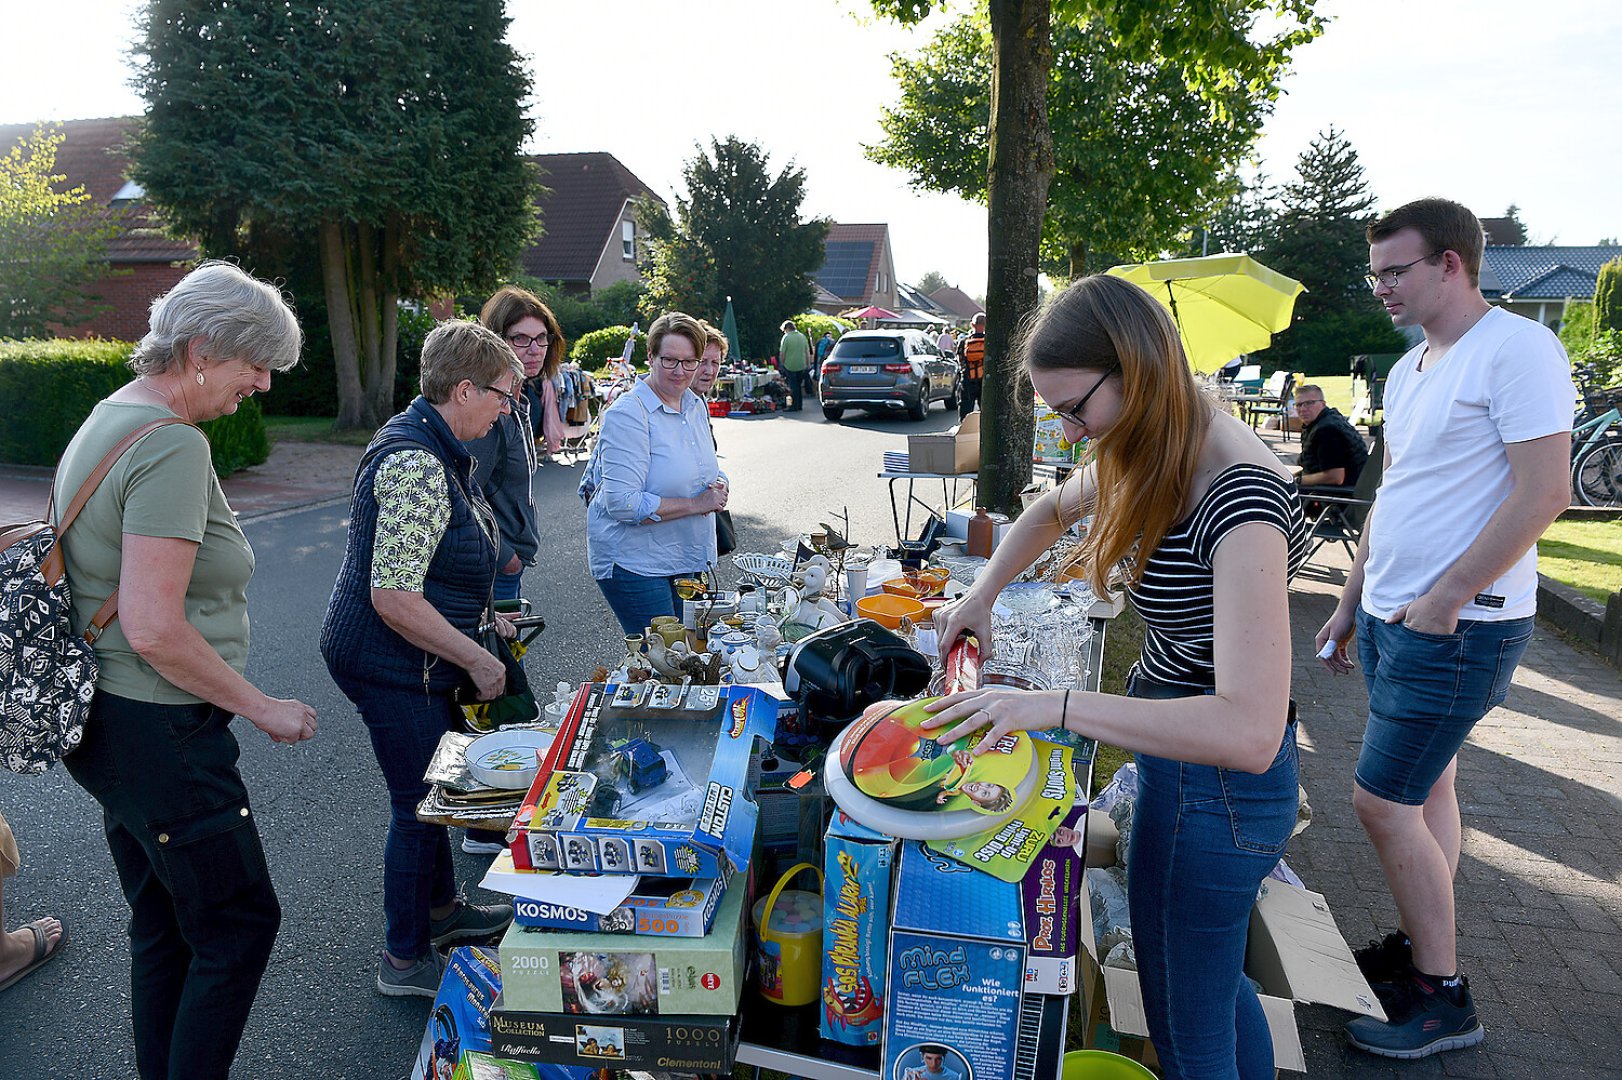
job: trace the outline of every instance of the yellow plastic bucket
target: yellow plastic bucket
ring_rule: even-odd
[[[757,931],[756,966],[759,991],[768,1001],[785,1006],[800,1006],[816,1001],[820,989],[822,958],[822,870],[809,863],[800,863],[789,869],[778,881],[769,895],[756,902],[753,909],[753,920]],[[805,869],[817,874],[819,892],[784,889],[794,876]]]
[[[1065,1053],[1060,1080],[1158,1080],[1157,1075],[1143,1065],[1128,1058],[1107,1051],[1092,1049],[1085,1049]]]

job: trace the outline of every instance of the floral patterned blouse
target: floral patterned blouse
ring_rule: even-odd
[[[411,449],[390,453],[380,464],[373,477],[374,495],[379,506],[372,558],[371,586],[375,588],[423,592],[428,567],[449,523],[451,507],[444,465],[429,451]]]

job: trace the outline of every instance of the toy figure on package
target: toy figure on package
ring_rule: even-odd
[[[656,984],[655,959],[652,953],[602,953],[566,952],[559,955],[561,971],[564,1012],[574,1013],[613,1014],[649,1014],[658,1012],[658,989]]]

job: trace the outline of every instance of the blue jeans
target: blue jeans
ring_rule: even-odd
[[[616,564],[613,568],[611,577],[597,580],[597,584],[626,635],[641,635],[657,615],[681,617],[682,602],[675,589],[676,576],[650,576],[634,573]],[[696,571],[683,577],[698,577],[702,572]]]
[[[137,1070],[142,1080],[190,1077],[226,1080],[280,924],[281,914],[237,762],[240,748],[230,730],[231,714],[210,704],[165,705],[136,701],[97,690],[80,748],[63,760],[72,777],[102,806],[105,836],[130,910],[131,996]]]
[[[1535,616],[1503,621],[1460,620],[1453,635],[1434,635],[1380,620],[1359,608],[1357,615],[1358,652],[1369,696],[1369,715],[1355,775],[1357,784],[1382,800],[1420,807],[1481,716],[1504,700],[1514,673],[1532,635]]]
[[[422,777],[441,738],[456,723],[460,710],[447,695],[430,695],[419,688],[396,689],[338,677],[339,688],[356,705],[368,732],[389,793],[390,819],[384,851],[385,948],[397,959],[414,962],[430,951],[430,910],[451,904],[456,894],[452,855],[446,827],[419,821],[415,809],[429,789]]]
[[[520,598],[522,589],[522,571],[516,574],[506,574],[498,571],[494,578],[493,597],[495,601],[516,600]]]
[[[1250,917],[1259,886],[1276,865],[1295,826],[1298,792],[1298,761],[1294,724],[1289,724],[1270,769],[1261,775],[1137,754],[1139,786],[1128,860],[1128,898],[1141,987],[1149,1030],[1166,1078],[1272,1079],[1274,1070],[1271,1035],[1258,998],[1243,972]],[[1163,685],[1134,674],[1128,693],[1139,698],[1187,697],[1199,692]]]

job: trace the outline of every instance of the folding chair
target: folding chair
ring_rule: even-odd
[[[1353,559],[1362,532],[1382,479],[1384,452],[1383,430],[1377,429],[1368,458],[1354,486],[1310,486],[1299,489],[1302,500],[1323,504],[1323,508],[1310,525],[1306,563],[1310,563],[1324,544],[1338,541]]]
[[[1249,404],[1249,420],[1252,427],[1256,428],[1259,418],[1271,415],[1279,415],[1281,435],[1287,442],[1289,433],[1285,420],[1288,416],[1288,404],[1293,399],[1294,383],[1294,374],[1286,371],[1277,371],[1270,376],[1257,399]]]

